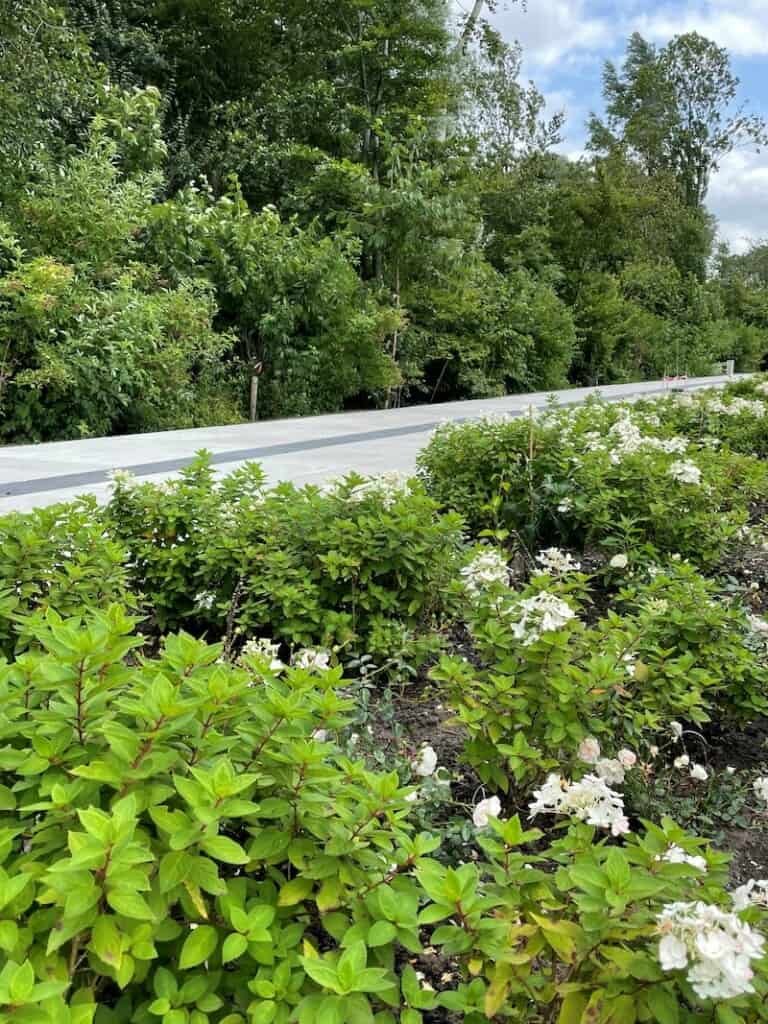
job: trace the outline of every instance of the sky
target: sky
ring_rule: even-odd
[[[730,50],[733,70],[741,81],[740,100],[748,101],[749,109],[768,117],[768,0],[545,0],[528,0],[525,9],[520,1],[498,0],[497,8],[490,19],[507,41],[519,40],[525,53],[524,76],[533,80],[548,100],[548,113],[563,109],[567,117],[561,150],[575,157],[583,153],[586,120],[591,111],[602,112],[601,77],[604,60],[621,63],[628,37],[636,30],[660,45],[679,33],[695,30]],[[760,153],[741,148],[725,158],[710,187],[707,204],[718,220],[721,237],[728,241],[733,251],[744,251],[752,238],[768,238],[768,148]],[[461,0],[461,7],[467,7],[470,0]]]

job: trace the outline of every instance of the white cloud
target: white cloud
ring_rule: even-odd
[[[706,203],[718,219],[721,236],[729,242],[735,251],[742,251],[747,248],[750,239],[768,238],[768,162],[768,154],[740,151],[735,151],[723,159],[720,169],[713,178]]]
[[[546,2],[533,0],[525,10],[520,3],[506,4],[500,6],[493,18],[494,25],[507,40],[517,39],[522,44],[527,61],[534,66],[550,68],[565,59],[572,61],[578,51],[596,51],[610,44],[615,36],[615,24],[603,17],[589,16],[587,0],[550,0]]]
[[[681,5],[665,5],[655,12],[637,17],[632,27],[655,41],[665,42],[671,37],[685,32],[696,31],[728,49],[732,55],[750,57],[768,54],[768,0],[701,0],[701,2]]]

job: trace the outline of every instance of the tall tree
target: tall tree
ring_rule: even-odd
[[[712,175],[724,157],[740,145],[762,146],[768,139],[765,120],[737,103],[739,80],[732,71],[728,51],[693,31],[676,37],[659,50],[636,33],[629,40],[626,59],[620,72],[610,61],[603,71],[607,118],[603,121],[593,115],[590,121],[590,146],[594,151],[603,153],[622,148],[638,159],[649,175],[670,171],[675,176],[687,204],[695,208],[703,205]]]

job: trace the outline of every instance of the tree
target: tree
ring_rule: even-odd
[[[603,83],[607,114],[605,123],[593,115],[590,121],[590,147],[597,152],[609,152],[621,147],[638,159],[649,176],[669,171],[675,177],[687,205],[696,208],[703,206],[712,174],[726,155],[739,145],[762,146],[768,139],[764,118],[748,112],[744,105],[734,106],[740,80],[732,73],[728,51],[693,31],[676,37],[664,47],[657,49],[636,32],[629,40],[625,62],[620,72],[610,61],[605,66]]]

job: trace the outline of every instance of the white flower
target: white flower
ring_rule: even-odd
[[[547,574],[554,575],[562,575],[572,572],[580,571],[581,563],[575,561],[570,553],[564,552],[561,549],[554,547],[542,550],[535,558],[540,563],[542,571]]]
[[[212,609],[216,599],[216,595],[211,592],[201,592],[196,595],[194,601],[196,606],[201,609],[208,610]]]
[[[727,766],[725,770],[727,775],[731,775],[735,774],[737,770],[735,767],[731,766]]]
[[[679,846],[673,843],[664,855],[656,855],[655,861],[665,861],[671,863],[684,863],[696,868],[701,871],[706,872],[707,868],[707,864],[706,860],[703,856],[693,855],[689,855]]]
[[[659,747],[655,745],[651,745],[649,748],[649,754],[652,759],[656,758],[659,753]]]
[[[427,777],[432,775],[436,771],[438,759],[436,752],[430,745],[426,745],[420,751],[413,765],[414,772],[421,777]]]
[[[706,781],[708,778],[708,774],[705,768],[701,764],[694,763],[691,768],[690,777],[698,781]]]
[[[534,791],[534,800],[529,806],[531,816],[541,813],[566,814],[600,828],[610,829],[614,836],[629,832],[629,823],[624,812],[623,800],[621,795],[610,789],[603,778],[593,775],[586,775],[578,782],[570,782],[555,773],[549,775],[541,789]]]
[[[628,555],[621,553],[612,556],[609,562],[609,567],[617,569],[623,569],[627,567],[628,563]]]
[[[321,649],[305,648],[299,651],[294,653],[292,663],[295,667],[309,671],[326,671],[330,666],[330,652]]]
[[[410,483],[408,477],[396,471],[390,471],[371,478],[356,486],[349,492],[347,500],[353,503],[358,503],[371,496],[376,496],[384,509],[390,509],[398,499],[410,493]]]
[[[734,911],[739,912],[753,905],[768,909],[768,879],[755,880],[751,879],[733,891],[732,896]]]
[[[566,513],[570,512],[573,508],[573,500],[569,497],[565,497],[558,503],[557,507],[557,511],[562,513]]]
[[[670,725],[673,741],[678,742],[676,741],[680,740],[683,734],[683,727],[680,723],[676,721],[672,721]]]
[[[673,903],[665,906],[657,920],[662,937],[659,946],[659,961],[664,970],[687,970],[687,979],[698,996],[703,999],[724,1000],[753,992],[751,961],[762,957],[765,939],[733,913],[724,912],[717,907],[699,901],[694,903]]]
[[[687,965],[688,959],[687,948],[685,944],[673,934],[667,934],[661,940],[659,944],[659,959],[662,969],[666,971],[678,969],[684,969]]]
[[[632,768],[637,763],[637,755],[631,749],[623,748],[618,752],[617,757],[623,768],[628,769]]]
[[[487,827],[488,823],[491,818],[498,818],[501,811],[501,806],[499,798],[496,795],[482,800],[475,806],[472,817],[473,822],[476,828],[481,829]]]
[[[596,774],[602,779],[610,785],[619,785],[624,782],[625,776],[624,767],[619,759],[613,759],[603,758],[598,761],[595,767]]]
[[[688,484],[699,486],[701,482],[701,471],[696,464],[688,460],[674,462],[669,468],[669,474],[677,483]]]
[[[504,614],[511,619],[510,626],[513,636],[522,642],[525,647],[538,641],[544,633],[559,630],[577,615],[566,602],[552,594],[541,592],[530,598],[517,601],[504,610]]]
[[[490,588],[497,585],[509,586],[509,569],[506,558],[500,551],[489,547],[475,556],[470,563],[461,569],[460,573],[464,580],[464,585],[467,592],[471,597],[477,597]]]
[[[131,471],[124,469],[115,469],[108,472],[107,476],[112,486],[117,490],[122,488],[129,489],[136,487],[139,483],[136,477]]]
[[[418,790],[414,790],[408,794],[405,798],[405,802],[412,803],[418,801]]]
[[[278,671],[285,667],[284,664],[278,657],[280,647],[279,643],[273,642],[266,638],[249,639],[244,645],[240,658],[253,657],[268,661],[270,669],[274,671]]]
[[[328,735],[327,730],[323,729],[316,729],[312,734],[312,738],[319,742],[326,742]]]
[[[757,797],[767,803],[768,803],[768,777],[758,777],[753,784],[753,789]]]
[[[601,753],[600,745],[597,739],[593,737],[586,737],[580,744],[578,750],[579,759],[583,762],[589,764],[595,764],[599,760]]]
[[[675,758],[673,763],[674,767],[678,769],[688,767],[690,763],[690,757],[685,754],[679,756]]]

